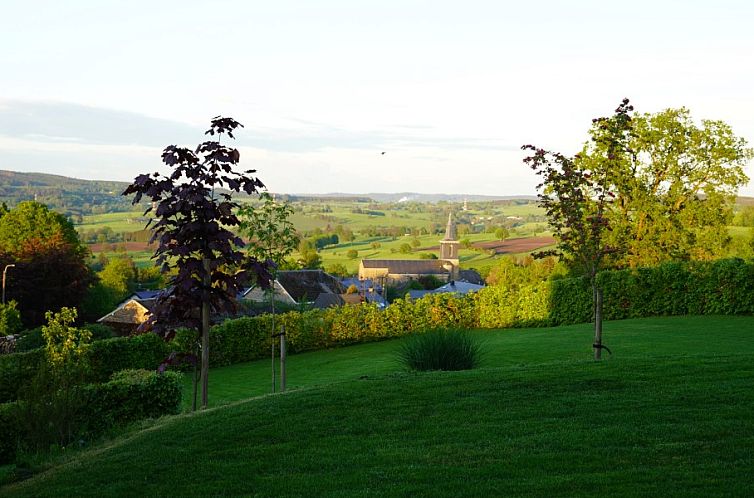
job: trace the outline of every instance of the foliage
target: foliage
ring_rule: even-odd
[[[631,151],[628,144],[631,132],[631,118],[629,114],[634,109],[625,98],[612,117],[594,118],[591,132],[591,146],[572,158],[529,145],[522,148],[534,152],[523,160],[543,179],[537,187],[539,203],[545,210],[562,255],[589,278],[592,288],[595,332],[594,339],[595,360],[601,359],[602,339],[602,298],[597,276],[608,254],[620,252],[620,246],[609,240],[608,235],[612,229],[608,214],[615,196],[613,190],[625,180],[626,165],[630,165]]]
[[[90,348],[91,332],[84,328],[80,329],[72,326],[78,316],[75,308],[64,308],[57,313],[47,312],[45,316],[48,322],[46,326],[41,326],[42,334],[46,344],[45,349],[47,360],[53,370],[60,371],[64,373],[73,368],[80,368],[88,362],[88,353]]]
[[[260,195],[261,205],[256,206],[249,204],[242,206],[238,212],[240,232],[250,240],[246,248],[249,255],[259,261],[271,260],[278,269],[298,245],[300,240],[289,217],[293,214],[293,209],[289,203],[276,201],[269,193],[263,191]]]
[[[0,403],[12,401],[18,399],[18,393],[20,388],[32,379],[42,363],[45,361],[45,351],[40,348],[32,351],[0,355]]]
[[[53,445],[63,448],[73,441],[83,443],[115,427],[121,427],[134,421],[178,413],[181,402],[182,391],[180,374],[169,372],[159,375],[153,371],[139,370],[123,370],[113,375],[108,382],[78,386],[75,390],[54,389],[42,382],[42,376],[37,377],[34,384],[21,402],[0,404],[0,464],[12,462],[19,447],[29,451],[47,451]]]
[[[86,370],[80,377],[87,382],[103,382],[109,379],[112,374],[123,369],[156,369],[174,346],[154,334],[143,334],[131,337],[120,337],[95,341],[89,346],[88,363]],[[20,388],[29,383],[36,373],[45,363],[45,349],[40,348],[25,352],[19,352],[0,356],[0,403],[18,399]],[[86,328],[95,330],[95,337],[105,331],[100,327],[87,326]]]
[[[359,254],[357,250],[353,249],[349,249],[346,253],[346,256],[350,259],[354,259],[358,258]]]
[[[347,268],[342,263],[336,263],[326,268],[326,272],[332,275],[343,278],[351,275]]]
[[[182,392],[179,373],[167,372],[160,374],[147,370],[131,369],[119,371],[113,375],[110,381],[105,383],[88,385],[84,393],[87,405],[87,429],[89,434],[100,434],[113,427],[119,427],[138,420],[178,413],[181,401]]]
[[[399,362],[410,370],[422,371],[437,370],[448,371],[469,370],[478,366],[481,354],[481,346],[467,332],[456,330],[446,330],[440,329],[414,335],[408,341],[404,342],[398,353]]]
[[[163,360],[171,352],[171,346],[154,333],[148,333],[129,337],[119,337],[93,342],[91,346],[90,363],[90,371],[87,379],[91,382],[103,382],[116,372],[127,369],[143,369],[156,370]]]
[[[19,442],[19,436],[17,414],[17,403],[0,403],[0,465],[6,464],[14,461],[16,455]]]
[[[52,445],[64,447],[81,435],[85,429],[84,419],[87,408],[82,392],[82,386],[88,371],[88,357],[91,335],[88,330],[72,327],[77,315],[75,308],[63,308],[58,313],[46,312],[48,324],[42,327],[42,334],[45,341],[44,360],[39,363],[31,381],[20,389],[18,407],[20,428],[24,445],[33,450],[46,450]]]
[[[702,120],[700,127],[694,123],[687,108],[665,110],[655,114],[634,114],[631,123],[629,146],[632,160],[609,166],[611,175],[617,178],[614,199],[609,215],[613,230],[610,235],[612,244],[626,247],[625,255],[611,256],[612,264],[621,267],[653,266],[670,260],[708,260],[723,255],[730,240],[726,226],[731,223],[733,203],[737,190],[749,180],[742,169],[753,155],[743,138],[735,136],[730,126],[721,121]],[[583,153],[604,158],[605,153],[586,146]]]
[[[23,326],[20,313],[17,307],[16,301],[12,300],[4,304],[0,304],[0,336],[13,335],[22,330]]]
[[[508,238],[510,237],[510,231],[505,227],[499,227],[495,229],[495,235],[498,240],[504,241]]]
[[[70,245],[79,255],[86,255],[86,249],[80,245],[78,235],[73,225],[65,216],[49,209],[46,205],[32,201],[26,201],[20,203],[0,218],[0,252],[14,254],[26,242],[31,239],[37,239],[41,240],[57,238],[63,243]]]
[[[250,268],[263,286],[272,279],[265,265],[253,259],[245,260],[240,248],[244,247],[244,241],[229,229],[241,225],[235,211],[240,206],[232,200],[232,192],[255,193],[264,186],[260,180],[250,175],[256,170],[248,170],[241,174],[233,172],[233,167],[239,163],[240,155],[239,150],[222,145],[219,141],[210,140],[199,144],[195,152],[187,148],[170,145],[163,150],[162,161],[174,171],[169,176],[141,174],[122,194],[134,194],[133,203],[139,203],[144,196],[156,205],[152,240],[160,242],[153,257],[165,273],[175,266],[179,270],[169,281],[168,291],[159,296],[150,318],[150,323],[157,333],[167,335],[182,325],[199,331],[201,318],[196,312],[204,302],[209,302],[212,311],[220,313],[234,311],[235,297],[248,277],[246,268]],[[233,133],[241,124],[230,118],[216,117],[205,134],[233,137]],[[225,186],[231,193],[216,193],[214,189]],[[203,260],[209,260],[209,269],[205,268]],[[152,212],[152,206],[144,214]]]
[[[80,242],[73,226],[65,217],[48,209],[45,205],[30,201],[23,202],[0,218],[0,267],[10,263],[16,266],[7,272],[6,293],[9,299],[16,299],[25,326],[32,327],[44,323],[44,315],[47,310],[79,306],[94,277],[85,262],[89,252]]]
[[[413,251],[411,244],[407,243],[402,243],[399,248],[400,253],[405,254],[409,254]]]

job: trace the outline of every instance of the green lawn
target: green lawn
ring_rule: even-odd
[[[1,489],[2,496],[508,496],[751,496],[754,492],[754,317],[677,317],[606,323],[605,340],[615,353],[600,364],[590,360],[590,331],[588,325],[547,329],[478,331],[487,352],[483,368],[471,372],[414,374],[402,372],[393,359],[399,340],[294,356],[289,361],[290,393],[254,398],[198,413],[165,418],[120,438],[63,459],[62,463],[31,480]],[[212,370],[211,396],[216,404],[259,394],[269,388],[267,361]]]

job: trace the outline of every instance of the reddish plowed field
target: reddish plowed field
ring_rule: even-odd
[[[504,241],[494,241],[474,243],[472,247],[488,250],[494,249],[496,254],[517,253],[529,252],[555,243],[555,239],[548,236],[541,236],[539,237],[532,237],[512,239]]]
[[[101,251],[109,252],[115,250],[112,248],[117,248],[125,245],[126,251],[131,252],[136,252],[150,250],[154,249],[155,245],[150,245],[145,242],[121,242],[117,243],[98,243],[89,245],[89,249],[94,253],[103,252]]]

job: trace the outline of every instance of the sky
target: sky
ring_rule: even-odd
[[[280,0],[160,1],[0,0],[0,169],[52,173],[80,178],[129,181],[139,174],[166,170],[160,163],[160,150],[170,144],[193,147],[203,140],[211,117],[230,116],[246,125],[236,140],[243,170],[253,168],[271,191],[288,193],[397,192],[504,195],[533,195],[538,181],[522,162],[521,145],[530,143],[571,155],[582,147],[593,117],[610,115],[622,98],[628,97],[640,113],[686,106],[695,120],[714,119],[729,123],[736,134],[754,143],[754,2],[748,0],[558,1]],[[753,181],[740,194],[754,195]],[[754,178],[751,163],[745,171]]]

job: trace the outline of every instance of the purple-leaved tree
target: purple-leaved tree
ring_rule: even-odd
[[[601,359],[601,350],[606,348],[602,342],[602,291],[597,277],[607,255],[619,252],[620,248],[609,242],[608,233],[611,229],[608,212],[615,195],[616,184],[622,183],[621,172],[626,161],[632,161],[633,155],[629,146],[632,130],[632,119],[629,113],[634,109],[625,98],[611,117],[595,118],[591,133],[593,154],[580,153],[572,157],[528,145],[521,148],[532,152],[524,161],[543,179],[537,187],[540,206],[545,209],[551,227],[558,242],[558,250],[540,252],[537,256],[560,255],[577,271],[584,274],[592,285],[595,332],[593,346],[595,360]]]
[[[195,150],[169,144],[162,153],[162,161],[173,170],[169,177],[158,173],[138,175],[122,195],[134,195],[134,205],[147,197],[153,204],[144,214],[155,213],[147,226],[153,229],[152,241],[158,242],[153,258],[164,273],[176,269],[170,278],[167,287],[158,297],[147,324],[153,331],[169,340],[177,328],[184,327],[199,331],[201,355],[202,408],[206,408],[208,399],[209,335],[209,313],[232,313],[236,307],[236,297],[243,283],[253,278],[263,287],[271,280],[271,263],[247,257],[241,250],[245,242],[229,229],[240,224],[235,212],[239,206],[232,198],[232,192],[256,193],[265,186],[254,174],[256,169],[238,173],[232,170],[239,162],[239,150],[220,144],[222,134],[234,139],[233,133],[241,124],[231,118],[215,117],[206,135],[218,138],[200,143]],[[196,403],[196,388],[195,384],[194,407]]]

